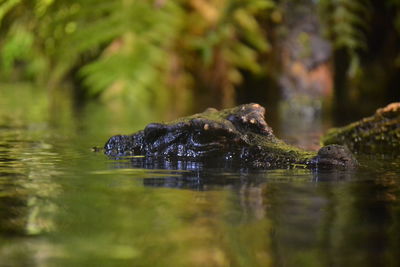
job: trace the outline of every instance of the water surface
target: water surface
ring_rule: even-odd
[[[400,161],[395,159],[360,157],[363,167],[355,171],[267,170],[238,169],[227,163],[216,163],[212,165],[181,161],[163,161],[153,162],[137,157],[114,160],[90,150],[92,146],[103,144],[114,129],[76,126],[72,131],[70,127],[52,127],[45,123],[3,123],[0,128],[0,266],[397,266],[400,247]]]

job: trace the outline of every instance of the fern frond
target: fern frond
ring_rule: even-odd
[[[78,74],[89,94],[94,95],[119,90],[123,96],[151,100],[167,93],[167,81],[177,81],[174,76],[185,77],[181,80],[193,81],[192,88],[198,83],[194,80],[205,72],[210,74],[208,82],[219,91],[230,90],[241,81],[240,70],[244,69],[256,72],[260,71],[259,55],[270,49],[265,32],[256,17],[275,7],[274,0],[262,0],[196,1],[207,7],[214,17],[210,20],[203,19],[204,11],[197,10],[192,4],[197,0],[155,1],[127,0],[101,1],[95,0],[56,0],[52,1],[36,0],[0,0],[0,22],[7,21],[5,33],[18,22],[26,32],[31,32],[32,38],[32,62],[39,62],[48,87],[56,88],[65,79]],[[0,55],[3,59],[6,51],[8,55],[3,63],[11,67],[17,53],[13,49],[7,47],[8,51],[0,50]],[[175,61],[169,62],[169,57]]]
[[[356,73],[359,66],[360,66],[358,53],[363,50],[368,50],[366,36],[370,23],[369,18],[370,20],[371,5],[370,0],[320,0],[319,6],[322,20],[325,22],[328,35],[333,42],[335,49],[346,49],[351,58],[351,66],[348,71],[350,75]]]
[[[86,30],[89,32],[107,29],[110,27],[109,39],[119,43],[118,48],[114,49],[110,52],[103,53],[98,59],[82,67],[79,73],[84,79],[84,83],[89,89],[89,94],[94,95],[111,90],[116,82],[123,85],[122,94],[137,100],[137,97],[131,97],[137,95],[149,102],[151,98],[149,95],[157,96],[159,90],[165,90],[161,81],[166,74],[166,68],[167,48],[172,46],[172,42],[179,31],[181,21],[177,15],[181,12],[174,3],[164,9],[155,10],[153,6],[144,2],[125,10],[123,3],[119,7],[121,12],[115,12],[110,16],[103,18],[99,21],[92,22],[91,29],[86,29],[74,37],[75,41],[84,38]],[[108,42],[111,46],[114,44],[105,39],[96,39],[97,45],[101,45]],[[113,15],[115,18],[115,25],[109,22],[114,21]],[[108,24],[105,29],[104,23]],[[88,46],[93,47],[94,43]]]

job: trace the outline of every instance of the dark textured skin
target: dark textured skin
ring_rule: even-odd
[[[148,158],[188,159],[198,161],[221,160],[236,162],[237,165],[256,168],[286,168],[299,167],[322,168],[355,168],[358,164],[351,153],[342,146],[332,145],[321,148],[318,153],[307,151],[291,146],[276,138],[264,118],[265,109],[257,104],[247,104],[219,111],[215,109],[207,109],[205,112],[182,118],[169,123],[152,123],[146,126],[145,129],[131,135],[118,135],[111,137],[105,145],[105,153],[110,156],[115,157],[138,155],[142,155]]]
[[[344,146],[338,145],[328,145],[323,147],[319,150],[315,159],[317,165],[326,168],[333,168],[337,166],[344,168],[355,168],[358,164],[356,160],[348,148]]]

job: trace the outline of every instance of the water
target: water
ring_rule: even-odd
[[[32,123],[17,125],[3,123],[0,129],[0,266],[399,266],[398,255],[400,248],[400,161],[396,159],[361,158],[362,168],[355,171],[314,172],[309,170],[279,170],[255,171],[222,164],[207,166],[194,162],[150,162],[143,158],[109,159],[101,153],[92,152],[90,148],[105,142],[110,130],[94,131],[89,128],[77,130],[50,127],[46,124]]]

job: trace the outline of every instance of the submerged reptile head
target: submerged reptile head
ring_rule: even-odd
[[[318,151],[317,155],[313,160],[316,165],[320,168],[330,169],[331,168],[344,168],[348,169],[357,167],[359,165],[357,161],[347,147],[339,145],[328,145],[323,147]]]
[[[241,153],[242,148],[250,146],[249,135],[254,134],[261,135],[269,139],[274,138],[271,128],[267,125],[264,119],[265,108],[257,104],[246,104],[230,109],[219,111],[212,109],[207,109],[205,112],[186,117],[167,123],[152,123],[146,126],[144,130],[130,136],[114,136],[109,139],[105,146],[106,154],[114,156],[129,155],[133,155],[160,156],[197,158],[208,157],[216,155],[222,155],[228,157]]]
[[[152,123],[146,126],[145,129],[132,135],[119,135],[111,137],[105,146],[105,154],[112,156],[143,155],[147,157],[160,157],[210,160],[219,159],[235,159],[247,166],[261,168],[289,168],[295,165],[311,167],[315,166],[332,167],[336,166],[345,167],[357,165],[350,152],[339,146],[328,146],[321,149],[316,157],[316,152],[305,151],[286,144],[274,136],[271,129],[267,124],[264,117],[265,109],[257,104],[247,104],[236,107],[219,111],[209,108],[205,112],[186,117],[167,123]]]

